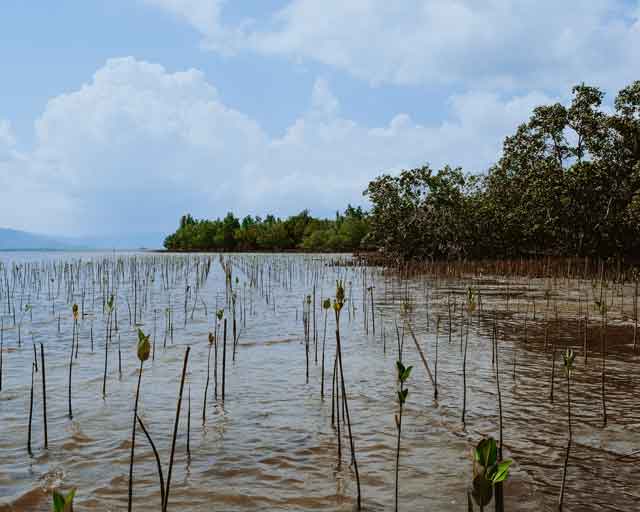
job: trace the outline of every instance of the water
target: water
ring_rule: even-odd
[[[160,453],[166,480],[181,369],[186,347],[191,347],[171,484],[170,511],[354,510],[356,483],[343,424],[342,463],[338,464],[336,431],[331,426],[331,381],[336,322],[328,315],[326,353],[325,400],[320,399],[320,367],[324,320],[319,298],[334,294],[337,276],[353,283],[346,291],[351,298],[341,315],[344,370],[365,510],[388,510],[393,508],[397,409],[395,362],[398,356],[395,321],[404,337],[404,362],[414,366],[403,422],[399,493],[401,510],[466,510],[466,492],[471,479],[471,449],[484,435],[498,436],[498,406],[490,337],[496,308],[504,422],[504,457],[515,460],[505,489],[506,510],[556,510],[567,436],[566,382],[558,349],[553,403],[549,402],[552,350],[544,348],[544,281],[481,281],[482,309],[471,317],[468,342],[466,426],[461,425],[462,388],[460,332],[466,333],[466,321],[459,318],[469,281],[414,278],[402,282],[395,276],[369,268],[366,285],[375,284],[376,334],[364,327],[362,268],[325,266],[329,259],[296,255],[235,257],[234,285],[239,294],[237,307],[240,335],[235,363],[231,361],[232,341],[227,342],[226,402],[214,399],[213,368],[203,427],[202,414],[208,350],[207,333],[214,330],[214,310],[225,305],[225,275],[214,255],[211,270],[195,301],[195,260],[207,257],[101,253],[0,253],[11,281],[11,263],[39,265],[40,275],[31,270],[21,302],[32,304],[33,321],[27,312],[22,319],[20,347],[4,290],[0,307],[4,324],[3,381],[0,396],[0,511],[50,511],[50,489],[78,487],[77,510],[117,511],[126,508],[133,405],[139,364],[135,355],[136,332],[130,323],[126,299],[133,300],[128,266],[135,255],[142,280],[144,267],[156,269],[151,294],[138,298],[144,332],[155,334],[155,359],[144,364],[139,411]],[[629,350],[630,322],[612,308],[607,363],[607,427],[602,426],[598,320],[592,312],[589,362],[583,363],[582,339],[575,316],[577,287],[559,298],[559,322],[550,321],[550,343],[571,343],[579,353],[572,388],[573,441],[565,495],[565,510],[635,510],[640,496],[637,456],[621,458],[639,447],[637,356]],[[125,263],[118,293],[118,328],[108,352],[107,397],[102,399],[105,329],[100,282],[93,286],[86,262],[112,265],[116,258]],[[134,511],[159,511],[160,495],[155,457],[138,428],[134,474]],[[49,450],[43,449],[41,372],[35,374],[32,458],[26,448],[33,344],[45,344]],[[302,297],[312,293],[315,275],[319,361],[315,365],[315,344],[311,340],[310,377],[306,384],[302,318]],[[73,420],[67,416],[67,381],[73,324],[70,303],[81,303],[83,288],[85,316],[79,321],[79,354],[73,365]],[[441,316],[438,370],[439,401],[433,401],[433,388],[404,322],[408,318],[434,371],[436,316]],[[81,275],[69,297],[63,274],[56,275],[48,292],[46,270],[55,262],[83,262]],[[535,296],[538,310],[536,322],[528,310],[527,342],[523,338],[524,308]],[[165,307],[173,308],[173,341],[168,334],[165,348]],[[168,289],[162,289],[161,267],[171,260],[174,264]],[[249,286],[249,262],[263,270],[256,287]],[[191,392],[190,459],[187,455],[187,395]],[[188,259],[190,293],[184,325],[185,274]],[[450,343],[448,337],[448,301],[455,302]],[[21,287],[12,292],[19,324]],[[412,310],[401,316],[403,297],[411,296]],[[118,338],[122,349],[122,375],[118,370]],[[630,312],[631,297],[627,290],[626,315]],[[94,348],[91,352],[90,333],[93,325]],[[227,313],[231,341],[231,313]]]

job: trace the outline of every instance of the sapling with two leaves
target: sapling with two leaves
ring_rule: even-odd
[[[571,405],[571,377],[574,370],[575,354],[571,348],[567,348],[563,355],[563,363],[567,385],[567,422],[568,436],[563,471],[563,475],[558,505],[559,505],[559,510],[562,510],[568,463],[572,439]]]
[[[401,436],[403,409],[407,399],[409,390],[405,386],[405,384],[411,374],[412,366],[405,367],[399,359],[396,363],[397,373],[397,377],[399,388],[397,393],[399,410],[397,415],[395,415],[395,420],[397,431],[396,463],[395,474],[395,511],[397,512],[398,508],[398,495],[399,473],[399,465],[401,438]]]
[[[507,479],[512,461],[508,460],[498,461],[498,453],[496,440],[491,437],[482,440],[476,447],[473,452],[473,479],[471,493],[473,500],[480,508],[481,512],[491,501],[493,497],[495,485],[504,481]],[[474,510],[470,499],[469,500],[469,511]]]

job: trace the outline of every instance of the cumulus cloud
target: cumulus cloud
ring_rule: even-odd
[[[462,84],[469,87],[510,90],[526,87],[562,90],[583,80],[611,89],[619,88],[637,77],[640,58],[640,6],[626,0],[582,2],[578,9],[574,3],[551,0],[408,0],[401,2],[382,0],[289,0],[284,7],[261,20],[248,20],[232,26],[223,23],[221,13],[224,6],[220,0],[144,0],[188,20],[203,36],[203,46],[223,52],[247,51],[314,61],[337,68],[372,83],[417,84]]]
[[[45,232],[54,232],[64,228],[70,212],[68,199],[56,189],[50,188],[46,173],[41,173],[39,167],[32,159],[31,155],[20,152],[16,149],[16,141],[9,122],[5,120],[0,120],[0,227],[8,227],[20,229],[28,229]]]
[[[474,170],[484,170],[498,155],[501,139],[529,114],[534,106],[551,100],[538,92],[510,99],[483,92],[452,96],[448,121],[429,126],[420,125],[401,112],[381,127],[368,127],[340,115],[340,104],[326,80],[318,79],[310,93],[309,106],[280,137],[270,136],[254,119],[227,106],[214,87],[199,70],[170,72],[161,66],[130,58],[110,59],[88,82],[72,92],[51,99],[35,124],[36,140],[34,149],[26,154],[17,153],[8,123],[0,123],[0,153],[8,156],[0,162],[0,215],[11,224],[41,231],[73,234],[160,231],[173,229],[179,216],[188,211],[198,216],[221,216],[231,209],[240,214],[274,212],[285,216],[308,206],[317,214],[329,214],[349,202],[362,203],[362,189],[380,172],[430,163],[437,167],[447,162]],[[25,211],[31,203],[35,208],[32,217]]]
[[[0,119],[0,150],[8,152],[9,149],[15,145],[15,138],[12,131],[11,125],[9,121]],[[0,158],[2,158],[3,153],[0,153]]]

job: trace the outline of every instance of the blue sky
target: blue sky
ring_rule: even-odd
[[[640,77],[640,4],[636,1],[555,2],[548,0],[402,0],[322,0],[60,0],[56,2],[3,1],[0,7],[0,206],[0,226],[67,235],[171,231],[182,212],[215,218],[231,209],[240,214],[292,214],[307,206],[317,215],[328,215],[348,202],[363,203],[362,190],[378,173],[429,163],[436,167],[449,163],[476,172],[484,170],[499,156],[501,141],[540,103],[569,100],[571,85],[584,81],[604,88],[610,102],[618,89]]]

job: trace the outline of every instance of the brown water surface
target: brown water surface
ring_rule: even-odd
[[[632,352],[632,297],[629,288],[609,288],[611,304],[607,329],[606,388],[607,426],[602,425],[600,319],[593,304],[591,283],[555,283],[547,309],[544,280],[447,280],[415,277],[403,282],[393,273],[368,268],[366,285],[375,285],[376,335],[364,323],[362,268],[327,267],[323,258],[296,255],[235,257],[233,279],[238,295],[238,325],[242,329],[235,362],[231,361],[231,341],[227,346],[226,402],[214,399],[213,368],[206,406],[206,424],[201,423],[207,366],[207,333],[213,329],[215,308],[225,306],[225,276],[215,256],[209,274],[195,301],[195,264],[205,265],[206,256],[135,255],[138,269],[154,269],[155,277],[142,304],[142,330],[155,335],[156,356],[144,364],[139,411],[160,452],[166,477],[181,369],[186,346],[192,346],[172,478],[169,509],[183,511],[354,510],[356,488],[346,435],[342,441],[342,463],[338,462],[336,433],[331,424],[331,375],[335,344],[335,321],[329,313],[326,349],[326,397],[320,399],[320,363],[324,324],[320,298],[335,294],[335,278],[346,278],[349,299],[341,317],[344,370],[365,510],[389,510],[393,507],[396,431],[396,322],[404,342],[404,362],[414,366],[404,413],[400,462],[400,510],[466,511],[466,492],[471,476],[471,449],[484,435],[498,436],[498,405],[490,336],[496,323],[504,431],[504,457],[515,460],[505,490],[507,510],[556,510],[567,437],[567,398],[561,351],[568,343],[578,352],[572,384],[573,440],[564,501],[566,511],[640,510],[640,466],[637,455],[623,457],[640,448],[638,357]],[[3,331],[3,374],[0,401],[0,511],[49,511],[51,489],[78,487],[76,510],[120,511],[126,508],[131,429],[138,368],[135,327],[129,324],[127,301],[134,301],[129,272],[133,255],[93,254],[5,254],[0,257],[11,283],[14,271],[29,278],[20,286],[0,296]],[[118,328],[108,352],[107,397],[101,395],[106,334],[101,292],[88,263],[113,265],[116,257],[123,261],[118,296]],[[160,497],[155,459],[145,438],[138,429],[134,475],[134,511],[159,511]],[[33,343],[44,343],[46,358],[49,450],[43,448],[41,372],[35,375],[32,457],[26,452]],[[305,346],[303,342],[302,301],[312,291],[315,279],[319,360],[315,365],[315,346],[312,339],[309,384],[305,382]],[[67,381],[72,328],[71,302],[81,303],[83,289],[85,315],[79,323],[79,355],[73,366],[73,420],[67,417]],[[406,326],[410,322],[433,370],[438,315],[438,401],[433,401],[433,388]],[[47,285],[51,261],[72,263],[81,270],[70,296],[64,288],[71,278],[53,275],[54,315]],[[462,392],[462,343],[468,327],[466,426],[461,423]],[[480,290],[480,306],[468,320],[463,305],[469,284]],[[590,304],[587,364],[583,354],[584,301]],[[174,264],[168,289],[162,289],[161,269],[166,257]],[[174,331],[164,346],[165,308],[173,309]],[[191,396],[190,459],[187,455],[187,391]],[[557,346],[553,404],[550,399],[553,346]],[[190,286],[185,327],[184,302],[186,281]],[[255,287],[249,283],[250,270],[260,269]],[[20,302],[34,306],[21,320]],[[122,374],[118,373],[118,339],[122,349]],[[15,304],[22,345],[12,316]],[[232,313],[227,309],[229,339]],[[12,263],[30,264],[16,271]],[[452,312],[449,342],[449,304]]]

